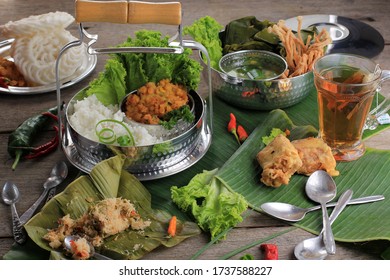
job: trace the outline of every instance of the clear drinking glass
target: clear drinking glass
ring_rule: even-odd
[[[364,154],[365,148],[362,139],[362,135],[375,93],[379,90],[383,81],[390,78],[388,74],[384,75],[379,65],[367,58],[361,56],[349,54],[329,54],[317,60],[313,68],[314,76],[314,81],[318,95],[319,123],[319,135],[332,149],[334,156],[337,161],[349,161],[356,160]]]

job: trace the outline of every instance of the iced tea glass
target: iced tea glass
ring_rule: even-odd
[[[362,140],[363,129],[370,110],[373,98],[383,81],[382,72],[378,64],[367,58],[350,54],[329,54],[317,60],[313,68],[314,76],[314,81],[318,94],[319,124],[319,136],[331,147],[334,156],[337,161],[349,161],[356,160],[364,154],[365,150],[364,144]]]

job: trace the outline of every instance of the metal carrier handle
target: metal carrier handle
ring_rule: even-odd
[[[182,20],[181,3],[179,2],[171,2],[155,3],[135,1],[101,1],[97,2],[95,1],[75,0],[76,8],[76,12],[75,16],[76,22],[104,22],[130,24],[143,24],[150,23],[172,25],[180,25]]]
[[[208,103],[210,131],[211,135],[213,131],[213,113],[212,90],[211,75],[210,58],[206,48],[198,42],[182,39],[182,29],[181,25],[182,17],[181,2],[166,2],[156,3],[136,1],[119,0],[115,1],[103,1],[75,0],[75,18],[79,26],[80,39],[67,44],[61,49],[57,58],[55,67],[56,79],[57,107],[58,106],[59,127],[63,127],[62,113],[61,90],[61,82],[59,71],[59,62],[64,52],[70,48],[82,45],[84,36],[91,40],[87,45],[87,52],[92,55],[127,52],[140,53],[166,53],[183,54],[183,48],[188,48],[201,51],[207,60],[208,80]],[[92,45],[98,40],[98,35],[89,34],[83,27],[82,22],[101,22],[131,24],[148,24],[152,23],[156,24],[177,25],[178,29],[177,34],[170,38],[169,42],[169,47],[136,47],[106,48],[92,48]],[[64,143],[62,128],[59,131],[60,143]]]

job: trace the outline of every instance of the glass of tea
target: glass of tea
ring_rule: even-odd
[[[337,161],[349,161],[356,160],[364,154],[365,150],[364,144],[362,140],[363,129],[370,110],[373,98],[375,94],[379,89],[382,82],[390,77],[383,77],[381,68],[373,61],[367,58],[356,55],[348,54],[330,54],[324,56],[316,61],[313,68],[315,85],[318,93],[319,125],[319,136],[331,147],[334,156]]]

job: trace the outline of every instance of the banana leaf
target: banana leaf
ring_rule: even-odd
[[[228,133],[226,127],[229,120],[229,112],[235,113],[238,123],[243,125],[250,135],[257,128],[261,127],[267,123],[269,115],[268,111],[245,110],[227,103],[217,98],[213,98],[213,137],[211,146],[203,158],[199,160],[197,164],[175,175],[160,179],[142,182],[152,196],[152,208],[175,215],[183,221],[192,221],[192,217],[188,216],[178,209],[176,205],[172,202],[170,190],[171,186],[185,186],[196,174],[217,168],[221,168],[238,149],[238,145],[232,134]],[[304,130],[307,125],[318,128],[317,98],[315,90],[302,102],[284,110],[291,122]],[[372,153],[376,154],[379,152],[381,160],[386,156],[390,158],[390,151],[381,152],[369,149],[366,155],[361,159],[353,163],[344,164],[364,171],[362,175],[371,173],[371,169],[375,171],[371,177],[370,188],[365,188],[364,183],[359,182],[360,190],[354,188],[354,197],[368,195],[366,190],[370,190],[374,194],[384,194],[380,189],[376,190],[372,186],[376,185],[377,181],[384,183],[383,174],[390,171],[389,165],[374,164],[368,168],[362,160]],[[49,259],[49,252],[39,247],[29,239],[25,245],[14,244],[11,249],[3,258],[8,259]],[[276,200],[285,201],[290,200],[291,204],[300,201],[300,205],[314,205],[305,196],[303,188],[295,195],[293,189],[283,197],[282,192],[289,190],[289,186],[274,192],[275,197],[267,197],[260,194],[262,200]],[[349,223],[358,224],[360,220],[350,221],[342,221],[344,215],[355,209],[364,217],[367,207],[377,207],[384,203],[388,203],[387,198],[385,201],[357,206],[348,206],[334,223],[334,227],[342,227]],[[317,220],[319,213],[312,213],[305,218],[304,223],[296,223],[295,225],[311,232],[319,232],[320,224]],[[348,186],[342,186],[349,181],[339,182],[345,174],[343,164],[338,164],[342,173],[336,180],[338,187],[339,193]],[[364,132],[364,139],[372,136],[389,127],[389,125],[382,125],[373,131],[368,130]],[[298,175],[293,177],[292,182],[299,181],[304,185],[305,178]],[[261,206],[261,201],[253,201],[247,198],[253,208]],[[230,187],[234,190],[242,191],[233,183]],[[378,214],[384,220],[389,218],[384,214]],[[257,192],[264,191],[259,185]],[[336,239],[341,240],[338,233],[336,232]],[[384,98],[379,96],[379,102]],[[352,227],[351,235],[355,232]],[[260,179],[256,177],[256,183]]]
[[[302,206],[314,206],[313,202],[306,197],[304,187],[307,177],[300,175],[294,175],[289,185],[278,189],[271,189],[260,184],[260,170],[253,155],[262,148],[261,144],[254,139],[267,135],[273,127],[294,127],[294,138],[301,138],[315,134],[315,130],[318,126],[318,120],[316,92],[313,92],[302,102],[289,108],[272,112],[248,110],[238,108],[217,98],[214,99],[214,127],[212,145],[205,156],[195,165],[179,174],[158,180],[145,182],[145,185],[151,193],[154,199],[152,204],[157,208],[164,208],[171,209],[175,207],[170,199],[169,185],[184,186],[198,173],[216,168],[220,168],[218,176],[230,189],[243,195],[254,209],[261,211],[260,206],[263,202],[274,201],[287,202]],[[366,154],[360,159],[354,162],[344,163],[338,163],[337,168],[342,174],[334,179],[338,186],[338,195],[348,188],[352,188],[354,192],[354,197],[379,194],[389,197],[390,188],[388,188],[390,166],[388,162],[390,158],[390,151],[381,151],[368,148]],[[337,240],[351,242],[377,240],[390,240],[390,223],[389,218],[390,201],[386,198],[384,201],[361,205],[348,206],[332,226]],[[238,122],[244,126],[251,135],[240,148],[232,134],[228,133],[226,128],[230,111],[235,114]],[[321,214],[318,210],[307,215],[304,221],[293,225],[313,233],[318,233],[321,229]],[[375,130],[366,130],[363,136],[364,140],[390,127],[389,125],[382,125]],[[257,142],[250,151],[251,142]],[[379,103],[383,97],[378,96]],[[246,162],[243,157],[247,157]]]
[[[123,169],[124,158],[117,156],[102,162],[95,166],[89,175],[80,176],[74,181],[61,193],[56,196],[45,205],[40,212],[31,219],[25,226],[25,228],[30,238],[40,247],[45,250],[50,251],[50,258],[63,258],[63,255],[58,252],[52,252],[53,250],[42,237],[47,233],[47,229],[55,228],[58,219],[66,214],[70,214],[73,219],[80,217],[91,206],[96,202],[106,198],[117,197],[129,199],[135,206],[138,212],[144,220],[151,220],[151,225],[142,231],[127,230],[113,236],[106,238],[102,246],[98,248],[100,252],[109,257],[116,259],[138,259],[161,245],[168,247],[174,246],[189,237],[200,234],[200,230],[195,223],[184,221],[178,221],[177,230],[177,235],[173,238],[167,236],[167,226],[172,215],[163,210],[154,210],[151,205],[151,195],[143,185],[132,175]]]
[[[298,131],[293,138],[302,138],[310,136],[312,132],[310,126],[298,129],[290,120],[285,112],[281,110],[273,110],[262,125],[255,129],[247,140],[229,159],[220,169],[216,176],[230,189],[243,195],[255,210],[261,211],[260,205],[265,202],[276,201],[290,203],[302,207],[309,207],[315,205],[305,194],[305,184],[308,177],[301,175],[294,175],[288,185],[277,188],[268,187],[260,182],[261,169],[255,159],[257,153],[263,148],[262,137],[268,135],[272,128],[279,128],[283,130],[287,128]],[[349,162],[341,162],[336,165],[341,174],[334,178],[337,185],[338,196],[347,189],[352,189],[355,197],[380,194],[390,198],[390,189],[387,184],[390,180],[390,155],[389,151],[367,149],[365,155],[357,161]],[[370,204],[348,206],[332,226],[336,240],[348,242],[358,242],[383,239],[390,240],[390,199]],[[304,220],[293,225],[314,233],[318,233],[322,227],[321,211],[316,211],[308,214]]]

